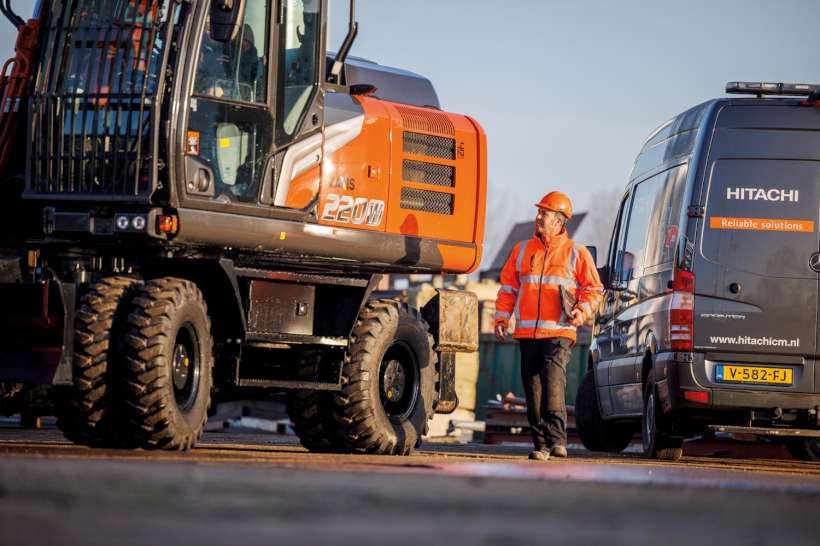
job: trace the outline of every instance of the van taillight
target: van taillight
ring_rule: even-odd
[[[669,311],[671,350],[676,351],[691,351],[693,347],[693,329],[695,278],[694,274],[690,272],[676,269],[672,283],[672,293]]]

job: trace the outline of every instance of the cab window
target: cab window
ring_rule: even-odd
[[[280,33],[279,85],[277,112],[277,141],[281,144],[291,139],[300,125],[301,120],[310,103],[318,84],[318,70],[319,66],[318,49],[320,34],[320,0],[282,0],[283,27]]]
[[[248,102],[267,102],[267,60],[266,55],[269,36],[267,21],[268,21],[269,2],[247,2],[244,21],[231,42],[218,42],[212,39],[207,24],[201,47],[198,67],[195,80],[195,94],[217,98]]]
[[[187,130],[187,154],[196,164],[195,172],[204,171],[208,173],[205,193],[219,201],[257,203],[266,164],[273,147],[273,120],[267,100],[269,24],[273,0],[258,0],[246,3],[244,18],[230,42],[218,42],[210,37],[210,25],[206,23],[199,54]]]

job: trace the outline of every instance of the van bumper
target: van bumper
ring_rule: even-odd
[[[656,356],[655,366],[663,380],[658,382],[658,394],[665,412],[693,413],[699,409],[710,412],[752,410],[763,410],[777,408],[784,410],[808,410],[820,407],[820,393],[786,392],[767,386],[756,388],[746,386],[740,387],[717,387],[704,381],[702,355],[686,353],[661,353]]]

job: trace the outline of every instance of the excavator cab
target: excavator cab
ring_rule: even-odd
[[[236,203],[270,205],[275,193],[275,158],[308,133],[321,132],[321,109],[316,100],[324,63],[324,17],[328,4],[321,0],[215,0],[192,3],[175,0],[51,0],[43,3],[38,17],[42,26],[39,69],[35,73],[31,108],[27,197],[63,200],[109,200],[176,204],[192,196],[195,207],[223,210]]]

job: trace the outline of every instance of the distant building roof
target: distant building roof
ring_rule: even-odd
[[[497,253],[489,269],[481,273],[481,278],[495,278],[499,276],[502,269],[514,246],[520,241],[530,239],[534,233],[534,225],[532,220],[515,224],[509,233],[504,243]],[[572,219],[567,222],[566,227],[569,238],[573,238],[575,234],[587,215],[587,212],[575,214]]]

